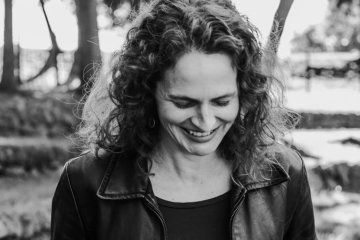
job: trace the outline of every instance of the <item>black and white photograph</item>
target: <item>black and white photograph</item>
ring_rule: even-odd
[[[0,240],[351,240],[360,240],[360,0],[0,0]]]

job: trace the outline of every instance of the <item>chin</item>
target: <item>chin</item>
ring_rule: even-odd
[[[188,148],[185,148],[188,153],[198,156],[204,156],[212,154],[216,152],[218,147],[218,145],[216,146],[192,146]]]

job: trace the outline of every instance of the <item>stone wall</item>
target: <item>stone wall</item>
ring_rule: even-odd
[[[298,126],[298,128],[310,129],[325,128],[360,128],[360,114],[348,113],[350,114],[334,113],[317,113],[301,112],[301,120]]]

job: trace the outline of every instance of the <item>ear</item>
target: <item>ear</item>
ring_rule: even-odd
[[[239,117],[242,121],[243,120],[247,111],[243,106],[242,107],[240,103],[239,110]]]

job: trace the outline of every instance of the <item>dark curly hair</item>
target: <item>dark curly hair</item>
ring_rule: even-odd
[[[161,81],[164,71],[174,66],[178,58],[194,49],[207,54],[222,52],[226,54],[232,59],[232,64],[237,70],[237,83],[239,95],[240,110],[234,123],[222,141],[218,149],[224,158],[234,163],[234,168],[242,168],[247,174],[252,174],[254,169],[271,161],[272,148],[280,135],[291,125],[295,116],[282,107],[282,83],[274,75],[274,64],[275,58],[266,55],[260,44],[258,31],[248,20],[246,16],[240,15],[230,1],[224,0],[155,0],[138,14],[134,21],[134,25],[127,34],[126,41],[121,51],[116,55],[117,60],[113,67],[112,77],[108,88],[103,80],[98,80],[85,105],[84,112],[84,123],[82,131],[89,143],[95,144],[96,150],[100,149],[134,155],[141,159],[148,159],[159,139],[159,126],[149,127],[149,119],[155,119],[158,123],[156,103],[154,95],[157,82]],[[92,116],[96,112],[90,105],[91,100],[97,103],[100,108],[96,117]],[[101,104],[101,99],[111,99],[113,105]],[[108,89],[108,95],[98,98],[104,91]]]

